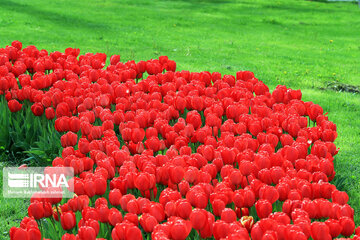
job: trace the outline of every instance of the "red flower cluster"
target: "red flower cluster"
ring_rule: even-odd
[[[104,69],[107,55],[87,53],[79,56],[79,49],[67,48],[64,53],[56,51],[51,53],[29,46],[23,49],[20,42],[16,41],[0,51],[0,93],[5,95],[11,112],[20,111],[23,100],[29,100],[32,104],[31,110],[36,117],[44,114],[50,120],[55,118],[55,129],[63,134],[60,140],[63,148],[62,155],[53,160],[52,166],[69,166],[74,168],[76,176],[74,180],[76,197],[69,200],[56,201],[34,196],[29,207],[29,217],[25,217],[19,228],[13,227],[10,231],[11,240],[41,239],[41,234],[35,219],[47,218],[68,232],[62,236],[63,240],[90,240],[99,237],[117,239],[141,239],[151,233],[151,239],[171,239],[180,240],[199,234],[201,238],[230,239],[319,239],[331,239],[341,235],[349,238],[355,230],[353,209],[347,204],[349,198],[347,194],[338,190],[330,181],[335,177],[334,158],[338,151],[334,143],[337,136],[335,123],[330,122],[319,105],[301,100],[301,91],[279,86],[271,93],[265,84],[248,71],[237,72],[236,76],[205,72],[176,71],[176,63],[165,56],[150,60],[121,62],[119,55],[111,56],[109,65]],[[360,239],[360,229],[356,229],[354,239]]]

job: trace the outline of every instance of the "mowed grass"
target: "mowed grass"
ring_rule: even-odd
[[[234,74],[239,70],[250,70],[273,90],[278,83],[294,89],[302,88],[304,100],[320,104],[328,114],[330,120],[336,123],[338,128],[338,137],[335,144],[341,149],[335,160],[336,176],[335,180],[339,188],[349,193],[351,206],[355,209],[355,223],[360,225],[360,152],[359,148],[360,136],[360,94],[319,90],[331,80],[353,85],[360,85],[360,10],[356,4],[346,3],[326,3],[298,0],[245,0],[241,1],[229,0],[140,1],[111,1],[107,0],[87,1],[55,1],[35,0],[30,2],[26,1],[3,1],[0,5],[0,46],[4,47],[14,40],[20,40],[25,45],[32,45],[52,51],[73,47],[80,48],[82,53],[89,52],[103,52],[109,55],[120,54],[123,62],[132,59],[139,61],[166,55],[177,62],[178,68],[193,71],[216,71],[226,74]],[[22,200],[4,199],[0,198],[0,233],[5,237],[8,230],[26,214],[26,208]]]

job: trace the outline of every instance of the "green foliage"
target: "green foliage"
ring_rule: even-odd
[[[12,165],[28,164],[30,166],[46,166],[51,164],[51,161],[61,153],[60,135],[54,128],[54,121],[47,120],[45,116],[37,117],[34,116],[30,109],[31,104],[26,100],[21,111],[15,113],[11,113],[8,108],[4,96],[1,96],[0,105],[0,125],[3,126],[0,130],[0,161],[7,162]]]

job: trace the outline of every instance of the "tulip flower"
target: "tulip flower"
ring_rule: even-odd
[[[32,203],[31,203],[29,207],[28,208],[28,212],[29,216],[33,217],[38,220],[44,217],[44,210],[43,203],[41,202],[36,201]]]
[[[62,226],[64,230],[69,230],[76,226],[76,221],[75,214],[71,211],[60,214],[62,215],[61,216],[61,226]]]
[[[255,204],[256,211],[258,216],[260,219],[265,218],[272,212],[272,206],[270,202],[268,200],[264,199],[259,199]]]

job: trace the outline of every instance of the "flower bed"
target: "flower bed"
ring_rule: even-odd
[[[29,46],[23,49],[21,42],[15,41],[10,45],[0,50],[0,93],[5,95],[10,110],[15,113],[21,110],[23,101],[31,101],[31,112],[36,116],[45,115],[48,120],[55,119],[55,128],[61,135],[62,155],[52,160],[52,166],[73,166],[76,175],[74,182],[76,195],[71,199],[46,199],[37,194],[31,198],[27,216],[22,221],[19,227],[10,228],[10,238],[15,240],[32,239],[140,239],[197,239],[201,238],[234,239],[331,239],[341,235],[347,237],[359,232],[353,221],[354,211],[347,203],[349,198],[346,192],[339,191],[331,182],[335,175],[333,160],[338,150],[333,142],[337,136],[335,124],[328,119],[321,106],[301,100],[301,91],[279,86],[270,93],[269,88],[250,71],[238,71],[236,76],[205,72],[176,71],[176,63],[164,56],[146,61],[122,63],[118,54],[110,57],[110,65],[105,67],[107,56],[102,53],[79,55],[79,49],[67,48],[64,53],[56,51],[51,53]]]

